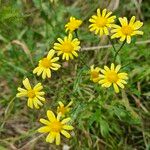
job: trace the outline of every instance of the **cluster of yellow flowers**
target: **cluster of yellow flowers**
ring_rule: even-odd
[[[116,16],[111,16],[112,14],[112,12],[108,12],[107,9],[104,9],[101,13],[100,9],[97,9],[97,15],[93,15],[89,20],[91,23],[90,27],[89,25],[90,31],[95,31],[95,34],[99,34],[100,36],[105,35],[110,35],[110,33],[112,33],[111,37],[112,39],[116,38],[120,38],[120,40],[121,42],[126,40],[128,44],[129,43],[131,42],[131,37],[135,35],[143,35],[143,32],[138,30],[143,24],[143,23],[139,21],[135,21],[135,16],[132,17],[128,23],[128,19],[126,17],[120,18],[122,17],[119,17],[119,21],[121,25],[114,24]]]
[[[99,8],[98,10],[97,8],[97,15],[93,15],[89,20],[91,23],[90,27],[89,25],[90,31],[95,31],[95,34],[99,34],[101,38],[102,35],[110,35],[112,40],[113,39],[116,38],[120,38],[121,43],[122,42],[126,40],[128,44],[131,42],[131,37],[137,34],[141,35],[144,33],[143,32],[138,30],[143,24],[143,23],[139,21],[135,21],[135,16],[132,17],[128,23],[128,21],[126,17],[120,18],[122,17],[119,17],[119,21],[121,25],[118,25],[114,24],[116,16],[111,16],[112,14],[112,12],[107,12],[107,9],[102,10],[102,13]],[[128,74],[123,72],[124,73],[118,73],[121,67],[121,65],[117,65],[115,69],[115,65],[112,63],[110,68],[106,66],[104,66],[104,69],[97,67],[95,69],[93,64],[90,69],[91,78],[90,78],[93,82],[98,83],[102,85],[102,87],[108,88],[109,87],[113,84],[114,89],[116,93],[119,93],[119,89],[118,86],[123,89],[124,87],[123,83],[124,84],[127,84],[126,80],[128,79]]]
[[[101,86],[106,88],[110,87],[113,84],[114,89],[116,93],[119,93],[119,89],[118,86],[123,89],[124,87],[123,83],[124,84],[128,84],[126,83],[128,82],[124,81],[128,79],[128,74],[123,72],[124,73],[118,73],[121,67],[121,65],[117,65],[115,69],[115,65],[112,63],[110,68],[109,68],[106,66],[104,66],[104,69],[102,69],[98,67],[94,68],[94,65],[91,66],[90,72],[91,78],[90,78],[94,83],[98,83],[103,85]]]
[[[59,61],[59,56],[62,55],[62,60],[66,60],[73,59],[78,56],[78,52],[80,48],[80,42],[78,38],[73,38],[73,32],[76,32],[83,22],[73,17],[70,17],[70,21],[65,25],[66,31],[69,35],[64,37],[64,39],[58,38],[56,43],[54,43],[54,47],[48,53],[46,57],[42,58],[39,62],[37,67],[33,70],[33,74],[37,74],[37,77],[41,75],[43,79],[51,78],[51,70],[57,71],[61,66],[58,61]],[[137,30],[144,24],[139,21],[135,21],[135,15],[130,20],[128,24],[127,17],[119,18],[121,25],[114,24],[116,16],[111,16],[113,12],[108,12],[105,8],[101,13],[100,9],[97,9],[97,15],[93,15],[89,20],[92,24],[89,27],[91,31],[95,31],[95,34],[99,34],[100,36],[105,35],[110,35],[112,32],[111,38],[120,38],[120,41],[127,41],[127,43],[131,43],[131,36],[138,34],[142,35],[143,32]],[[68,122],[72,119],[68,118],[64,118],[66,114],[70,111],[70,106],[72,105],[72,101],[66,106],[61,102],[59,102],[59,106],[57,108],[57,116],[50,110],[47,111],[48,120],[41,118],[40,122],[44,124],[45,126],[38,129],[39,132],[44,133],[49,133],[47,137],[46,136],[46,141],[52,143],[56,138],[56,145],[60,145],[60,133],[66,137],[70,139],[70,134],[65,130],[73,130],[73,126],[69,125]],[[110,67],[104,66],[104,70],[98,67],[94,68],[94,65],[91,66],[90,71],[90,78],[94,83],[98,83],[107,88],[113,85],[115,92],[118,93],[119,91],[118,85],[120,88],[124,88],[124,84],[128,84],[125,80],[129,79],[127,73],[118,73],[121,67],[121,65],[116,66],[112,63]],[[32,89],[28,78],[23,80],[23,84],[26,89],[18,87],[18,92],[16,96],[19,97],[26,97],[28,98],[27,102],[27,106],[33,109],[34,108],[38,109],[42,106],[45,101],[43,87],[41,83],[37,83]]]

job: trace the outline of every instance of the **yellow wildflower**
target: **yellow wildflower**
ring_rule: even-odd
[[[101,85],[102,83],[102,87],[106,87],[107,88],[111,86],[113,84],[114,89],[116,93],[119,93],[119,89],[118,86],[123,89],[124,87],[123,83],[124,84],[128,84],[126,83],[128,82],[124,81],[128,79],[127,75],[128,77],[128,74],[123,72],[124,73],[118,73],[121,67],[121,65],[117,65],[115,69],[115,67],[113,63],[112,62],[110,69],[106,66],[104,66],[104,69],[101,69],[102,74],[100,75],[101,79],[99,82]]]
[[[52,49],[51,49],[48,54],[47,57],[44,58],[39,61],[38,67],[36,67],[33,71],[34,75],[36,72],[38,76],[42,74],[42,78],[45,79],[47,75],[48,78],[51,78],[51,70],[55,70],[55,71],[59,69],[61,67],[60,65],[56,63],[59,59],[59,57],[54,57],[55,51]]]
[[[41,83],[36,84],[33,88],[32,88],[28,79],[27,77],[24,81],[23,79],[23,84],[25,88],[25,89],[19,87],[18,89],[19,93],[18,92],[16,96],[19,97],[28,97],[28,99],[27,103],[28,107],[32,108],[35,107],[37,109],[41,108],[40,107],[38,107],[43,105],[41,101],[43,101],[44,103],[45,99],[44,97],[43,97],[45,93],[42,91],[41,90],[43,89],[43,85],[42,87]]]
[[[69,125],[68,126],[68,122],[72,119],[70,118],[66,118],[62,120],[60,120],[61,118],[61,114],[59,113],[56,118],[55,115],[52,111],[48,110],[47,113],[48,120],[42,118],[41,117],[40,122],[44,124],[45,126],[42,127],[38,129],[38,132],[43,133],[49,133],[46,138],[46,142],[53,143],[56,138],[56,145],[59,145],[60,143],[60,134],[64,135],[66,138],[70,138],[71,137],[70,134],[65,130],[73,130],[73,126]]]
[[[66,31],[66,32],[69,31],[71,33],[77,29],[78,29],[81,24],[82,24],[82,20],[79,20],[74,17],[70,17],[70,21],[65,25]]]
[[[143,32],[138,30],[143,24],[143,23],[139,21],[135,21],[135,20],[136,19],[134,15],[130,20],[128,24],[128,21],[126,17],[121,18],[121,16],[119,19],[121,26],[117,25],[114,25],[114,28],[116,28],[111,31],[114,34],[110,37],[113,39],[114,38],[120,38],[120,41],[125,41],[126,39],[127,43],[130,43],[131,41],[131,37],[135,35],[143,35]]]
[[[93,15],[89,20],[89,22],[93,23],[89,26],[91,32],[94,31],[95,31],[95,34],[99,34],[100,36],[105,35],[109,35],[109,28],[111,28],[115,20],[116,16],[111,16],[112,12],[108,12],[107,14],[107,9],[104,9],[101,14],[100,9],[97,9],[97,15]]]
[[[63,55],[62,57],[63,61],[65,59],[68,61],[70,58],[73,59],[75,55],[76,57],[78,56],[77,51],[79,51],[80,47],[80,45],[79,47],[80,42],[77,38],[73,39],[72,34],[69,34],[68,37],[64,37],[64,40],[63,40],[60,38],[56,39],[60,42],[58,43],[54,43],[54,49],[57,50],[58,50],[58,56],[62,54]]]
[[[100,79],[100,69],[101,68],[97,67],[95,69],[93,64],[90,68],[90,80],[91,80],[95,83],[99,81]]]
[[[64,104],[60,101],[58,102],[59,106],[57,108],[57,113],[61,113],[62,116],[66,116],[64,115],[70,111],[70,106],[72,105],[73,101],[69,102],[70,103],[66,106],[64,106]]]

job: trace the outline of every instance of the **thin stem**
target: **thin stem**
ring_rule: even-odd
[[[8,116],[7,115],[10,110],[8,109],[12,106],[11,105],[16,98],[16,96],[14,96],[10,101],[6,109],[5,110],[3,122],[0,127],[1,130],[5,124],[6,120]]]
[[[116,58],[118,54],[121,50],[124,45],[125,45],[126,41],[124,41],[120,47],[116,52],[114,58],[114,63],[116,60]]]
[[[90,67],[86,65],[86,63],[81,59],[83,58],[79,57],[79,61],[81,61],[81,63],[87,67],[89,70],[90,68]]]
[[[113,48],[115,53],[116,53],[116,49],[112,40],[111,39],[109,35],[107,36]]]
[[[73,31],[75,32],[76,38],[78,38],[78,34],[77,30]]]

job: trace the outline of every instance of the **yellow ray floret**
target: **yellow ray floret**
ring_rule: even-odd
[[[58,43],[54,43],[54,49],[58,51],[58,56],[61,55],[62,55],[62,59],[64,60],[64,59],[68,61],[69,59],[73,59],[75,55],[76,58],[78,56],[77,51],[79,51],[80,47],[79,44],[80,46],[80,42],[77,38],[73,39],[72,34],[69,34],[68,37],[64,37],[64,40],[63,40],[60,38],[56,39],[60,42]]]
[[[97,67],[95,69],[93,64],[90,68],[90,80],[94,82],[95,83],[99,81],[100,79],[100,69],[101,68]]]
[[[37,109],[41,108],[39,107],[43,105],[42,102],[46,101],[45,100],[44,96],[45,92],[41,91],[43,89],[43,85],[42,87],[41,83],[36,84],[33,88],[32,88],[28,79],[27,77],[24,81],[23,79],[23,84],[25,88],[25,89],[23,88],[18,87],[20,88],[18,88],[19,94],[18,92],[16,96],[19,97],[28,97],[28,99],[27,103],[28,107],[32,108],[33,109],[35,107]]]
[[[107,88],[111,86],[113,84],[114,89],[116,93],[119,93],[119,89],[118,86],[123,89],[124,88],[124,84],[128,84],[126,83],[128,82],[124,81],[128,79],[128,74],[123,72],[124,73],[118,73],[121,67],[121,65],[117,65],[115,69],[115,67],[113,63],[112,63],[110,68],[109,68],[106,66],[104,66],[104,69],[101,69],[102,74],[100,76],[101,80],[100,78],[99,84],[102,84],[102,87],[106,87]]]
[[[59,106],[57,108],[57,113],[61,113],[62,116],[65,116],[70,110],[70,106],[72,105],[73,101],[69,102],[70,103],[66,106],[64,106],[64,104],[60,101],[58,102]]]
[[[113,39],[114,38],[120,38],[120,41],[125,41],[126,39],[127,43],[130,43],[131,41],[131,37],[135,35],[143,35],[143,32],[138,30],[143,24],[143,23],[139,21],[135,21],[136,19],[134,15],[130,20],[128,24],[128,21],[126,17],[121,18],[120,16],[119,20],[121,25],[119,26],[120,25],[116,25],[112,26],[116,29],[112,29],[112,31],[110,31],[114,34],[110,37]]]
[[[51,70],[55,70],[55,71],[59,69],[61,67],[57,62],[59,59],[59,57],[54,57],[55,51],[52,49],[51,49],[48,54],[47,57],[44,58],[40,60],[38,65],[33,71],[34,75],[36,73],[38,76],[42,74],[42,78],[45,79],[46,77],[51,78]]]
[[[115,20],[116,16],[111,16],[112,12],[107,12],[107,9],[104,9],[101,14],[100,9],[97,9],[97,15],[93,15],[89,20],[90,23],[91,21],[91,25],[89,27],[91,32],[95,31],[95,34],[99,34],[100,36],[105,35],[109,35],[109,28],[111,28]]]
[[[82,20],[79,20],[74,17],[70,17],[70,21],[65,25],[66,31],[66,32],[69,31],[71,33],[76,30],[81,26],[82,22]]]
[[[69,133],[65,130],[73,130],[73,126],[69,125],[68,126],[68,122],[72,119],[70,118],[66,118],[62,120],[61,119],[61,114],[59,113],[56,118],[55,114],[52,111],[48,110],[47,113],[48,120],[42,118],[41,117],[40,122],[44,124],[44,126],[38,129],[38,132],[43,133],[48,133],[47,137],[46,138],[46,142],[53,143],[55,139],[56,146],[57,145],[61,144],[60,143],[60,136],[61,134],[65,136],[66,138],[70,138],[71,137]]]

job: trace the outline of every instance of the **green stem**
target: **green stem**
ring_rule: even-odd
[[[116,58],[118,54],[121,50],[124,45],[125,45],[126,41],[124,41],[120,47],[116,52],[114,58],[114,64],[116,60]]]
[[[8,116],[7,115],[10,110],[8,109],[12,106],[11,105],[16,98],[16,96],[14,96],[10,101],[6,109],[5,110],[3,122],[0,127],[1,130],[5,124],[6,120]]]
[[[79,57],[79,61],[81,61],[81,63],[87,67],[89,70],[90,68],[90,67],[86,65],[86,63],[81,59],[83,58]]]
[[[116,49],[112,40],[111,39],[109,35],[107,36],[113,48],[115,53],[116,53]]]
[[[77,30],[73,31],[75,32],[76,38],[78,38],[78,34]]]

